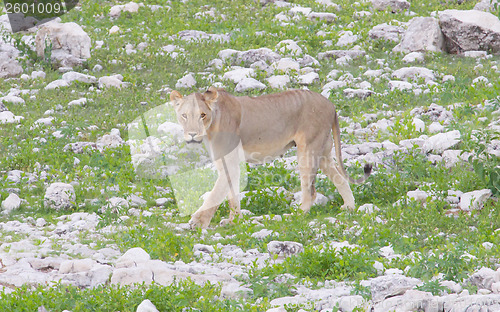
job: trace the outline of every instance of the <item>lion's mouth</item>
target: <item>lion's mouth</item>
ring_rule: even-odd
[[[203,141],[202,140],[198,140],[200,141],[192,139],[188,141],[185,142],[189,144],[196,143],[194,144],[199,144]]]

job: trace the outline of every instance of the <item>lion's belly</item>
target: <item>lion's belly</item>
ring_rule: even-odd
[[[253,145],[244,145],[243,148],[245,156],[246,161],[250,163],[265,163],[270,162],[275,159],[282,156],[292,147],[295,146],[295,142],[291,141],[284,145],[280,144],[281,145],[259,145],[261,146]]]

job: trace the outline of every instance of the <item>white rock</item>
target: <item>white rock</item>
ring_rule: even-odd
[[[108,76],[104,76],[99,78],[98,81],[99,88],[108,88],[112,87],[119,88],[126,86],[126,83],[123,82],[123,76],[119,74],[115,74],[115,75]]]
[[[356,97],[361,99],[365,99],[375,93],[372,90],[360,89],[347,88],[343,90],[343,94],[348,98],[352,98]]]
[[[107,148],[116,148],[125,144],[125,141],[120,137],[120,133],[118,129],[115,128],[110,131],[110,134],[106,134],[101,137],[97,139],[96,143],[100,150]]]
[[[25,118],[21,116],[15,116],[12,112],[6,111],[2,111],[4,112],[0,112],[0,124],[13,123],[17,123],[21,121],[21,120]]]
[[[425,131],[426,125],[425,127],[425,122],[420,119],[415,117],[412,122],[415,127],[415,130],[421,132]]]
[[[20,52],[16,48],[9,44],[5,43],[0,38],[0,78],[12,78],[17,77],[23,73],[23,69],[17,60],[17,58]]]
[[[46,75],[46,73],[42,71],[33,71],[31,74],[31,78],[34,79],[45,79]]]
[[[297,242],[287,241],[272,241],[267,244],[267,249],[270,254],[275,254],[279,256],[283,256],[287,257],[288,256],[295,255],[304,251],[303,245]]]
[[[366,302],[365,300],[362,296],[358,295],[355,295],[351,296],[345,296],[341,297],[338,303],[340,311],[348,312],[352,312],[355,308],[362,309],[364,306]]]
[[[13,193],[11,193],[6,199],[2,201],[1,207],[4,213],[10,213],[10,212],[19,208],[22,202],[22,201],[17,194]]]
[[[122,5],[116,5],[111,7],[110,9],[109,16],[111,17],[115,17],[115,18],[120,16],[121,12],[124,12],[137,13],[140,5],[134,2],[129,2],[129,3]]]
[[[195,244],[193,247],[193,251],[198,251],[209,254],[214,253],[215,251],[214,247],[213,247],[209,245],[199,244]]]
[[[258,61],[262,61],[266,63],[271,63],[277,61],[282,57],[280,55],[273,51],[268,48],[259,48],[257,49],[252,49],[245,51],[237,51],[235,58],[231,59],[236,61],[234,65],[238,65],[243,63],[247,66],[254,63]]]
[[[403,80],[407,81],[410,80],[415,80],[422,79],[426,82],[430,81],[435,79],[435,76],[432,70],[429,69],[424,67],[404,67],[397,70],[396,70],[392,73],[392,77]]]
[[[80,73],[72,71],[68,72],[67,72],[62,75],[62,79],[69,83],[69,84],[75,81],[82,83],[93,84],[97,82],[97,78],[93,76]]]
[[[403,294],[407,291],[418,285],[422,285],[421,281],[415,278],[406,277],[402,275],[384,275],[369,280],[369,286],[371,290],[372,298],[375,301],[379,301],[385,298],[389,297]]]
[[[491,287],[493,293],[496,294],[500,294],[500,282],[496,282],[492,284]]]
[[[73,185],[59,182],[51,184],[47,189],[44,196],[44,206],[47,208],[52,208],[56,210],[60,210],[69,208],[73,206],[76,199],[75,191],[74,190]]]
[[[465,51],[464,54],[465,57],[478,58],[487,58],[488,55],[486,51]]]
[[[409,9],[410,5],[409,1],[403,0],[371,0],[374,9],[379,10],[386,10],[387,8],[391,8],[392,12],[396,12],[404,10]]]
[[[308,19],[310,20],[314,20],[323,21],[327,23],[333,23],[337,18],[337,17],[334,13],[324,12],[310,12],[307,16]]]
[[[290,58],[283,58],[278,61],[273,63],[271,66],[272,69],[282,72],[298,71],[300,68],[300,64],[296,61]]]
[[[368,32],[368,34],[371,39],[378,40],[383,40],[395,42],[399,42],[402,35],[405,31],[404,27],[398,26],[388,25],[387,23],[383,23],[375,26]]]
[[[472,192],[469,192],[462,194],[459,204],[459,208],[465,211],[475,210],[480,209],[482,208],[484,203],[487,199],[491,197],[492,193],[493,192],[489,189],[485,189],[481,190],[477,190]]]
[[[376,206],[373,204],[366,203],[368,204],[364,204],[358,208],[358,211],[368,213],[366,214],[370,214],[376,211],[377,211],[381,210]]]
[[[434,122],[429,125],[428,129],[430,133],[438,133],[443,132],[445,128],[438,122]]]
[[[250,90],[258,89],[259,90],[267,88],[264,84],[257,80],[253,78],[244,78],[236,85],[235,90],[237,92],[244,92]]]
[[[275,234],[272,230],[264,229],[263,229],[259,231],[251,234],[251,236],[252,238],[263,239],[267,237]]]
[[[290,81],[290,77],[287,75],[275,75],[268,78],[266,78],[266,80],[269,84],[271,88],[280,89],[285,89],[287,85]]]
[[[424,54],[421,52],[412,52],[408,54],[401,60],[406,63],[423,62],[424,60]]]
[[[51,44],[51,60],[53,64],[59,67],[71,67],[80,65],[91,56],[90,52],[91,44],[90,38],[84,30],[77,24],[73,22],[67,23],[62,23],[50,22],[42,25],[36,34],[35,41],[36,51],[39,57],[44,57],[46,48],[48,44]]]
[[[190,73],[186,75],[178,80],[175,86],[176,89],[185,88],[191,88],[195,86],[196,85],[196,81],[192,73]]]
[[[410,307],[436,307],[434,308],[426,309],[426,311],[439,311],[438,307],[441,302],[438,297],[434,297],[431,293],[415,290],[408,290],[401,296],[395,296],[388,298],[382,302],[375,304],[372,310],[374,312],[397,311],[405,312],[416,311]],[[448,311],[456,311],[454,310],[445,310]]]
[[[3,97],[0,97],[0,103],[3,102],[3,103],[20,104],[25,104],[25,101],[21,97],[12,95],[7,95]]]
[[[464,51],[490,51],[493,53],[500,53],[500,21],[497,16],[490,13],[474,10],[446,10],[438,13],[439,17],[441,30],[446,38],[448,49],[450,53],[461,53]]]
[[[495,5],[498,5],[498,0],[481,0],[474,6],[474,10],[484,11],[487,12],[494,11],[495,9]]]
[[[347,86],[347,82],[345,81],[340,81],[332,80],[323,86],[323,90],[327,90],[336,89],[342,88]]]
[[[398,90],[402,91],[407,90],[411,90],[413,87],[411,83],[404,81],[391,80],[388,84],[391,91]]]
[[[484,289],[491,290],[492,288],[492,284],[499,281],[497,278],[500,278],[500,275],[497,275],[497,272],[489,268],[483,267],[482,268],[473,274],[468,280],[471,284],[476,286],[480,289]]]
[[[250,297],[253,293],[253,290],[249,288],[241,286],[239,282],[236,282],[232,283],[228,283],[222,287],[221,292],[222,297],[225,298],[235,299],[246,298]]]
[[[243,68],[239,67],[227,72],[223,74],[223,79],[232,81],[232,82],[237,84],[238,83],[243,80],[243,79],[252,77],[255,75],[255,71],[253,69],[249,68]]]
[[[408,28],[405,32],[401,41],[393,50],[396,52],[424,52],[428,51],[435,52],[442,52],[445,48],[445,40],[440,27],[438,20],[432,17],[416,17],[411,20]]]
[[[119,268],[123,268],[136,266],[138,262],[139,263],[148,261],[151,259],[149,254],[139,247],[135,247],[128,250],[121,256],[116,260],[116,267]]]
[[[58,88],[65,87],[69,86],[69,83],[66,81],[62,79],[58,79],[51,82],[43,88],[46,90],[49,90]]]
[[[121,32],[121,29],[117,26],[116,25],[112,26],[109,30],[109,34],[113,34]]]
[[[455,77],[452,75],[445,75],[444,77],[443,75],[442,81],[445,82],[449,81],[453,82],[455,81]]]
[[[353,34],[352,31],[342,31],[340,34],[340,36],[336,44],[338,46],[346,46],[350,45],[354,43],[358,40],[358,36]]]
[[[458,130],[454,130],[449,132],[436,134],[437,135],[432,136],[425,140],[424,144],[422,146],[422,152],[427,153],[432,152],[436,154],[442,154],[446,150],[453,147],[460,142],[461,135]]]
[[[287,39],[289,40],[284,40],[280,41],[277,45],[277,47],[282,54],[288,55],[288,54],[297,56],[302,54],[302,48],[293,40]]]
[[[68,103],[68,107],[75,106],[84,106],[86,105],[88,100],[86,99],[88,98],[82,98],[75,100],[71,101]]]
[[[61,262],[59,269],[59,273],[64,274],[83,272],[91,271],[92,267],[97,263],[94,260],[90,259],[77,259],[75,260],[68,260]]]
[[[319,74],[315,72],[311,72],[306,74],[305,74],[298,77],[298,80],[299,84],[304,85],[310,85],[314,83],[319,82]]]
[[[106,206],[107,209],[112,208],[119,208],[117,207],[128,208],[129,206],[129,205],[128,201],[123,198],[119,197],[112,197],[108,199],[108,202]]]
[[[413,199],[417,201],[424,202],[426,201],[427,197],[429,197],[429,196],[426,191],[416,190],[415,191],[411,191],[407,192],[407,197]]]
[[[159,312],[153,303],[148,299],[147,299],[143,301],[142,301],[137,308],[136,312]]]

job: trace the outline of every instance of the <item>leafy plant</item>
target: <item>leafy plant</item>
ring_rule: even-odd
[[[488,144],[495,139],[500,139],[500,133],[494,134],[480,131],[474,134],[476,144],[474,144],[472,151],[473,155],[469,156],[469,161],[480,180],[496,195],[500,195],[500,157],[494,155],[488,152]]]
[[[422,291],[429,292],[436,296],[443,295],[447,288],[446,287],[441,285],[439,280],[432,280],[426,282],[422,285],[421,286],[417,286],[416,289]]]

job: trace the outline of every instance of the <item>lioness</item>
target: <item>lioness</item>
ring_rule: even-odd
[[[361,183],[371,174],[371,165],[367,164],[364,169],[364,177],[354,181],[346,172],[342,160],[338,118],[334,104],[320,94],[306,90],[293,90],[280,93],[253,97],[246,96],[238,97],[211,86],[205,93],[194,93],[184,97],[177,91],[172,91],[170,95],[171,102],[175,109],[178,120],[184,131],[184,138],[187,143],[200,143],[206,138],[214,155],[218,178],[212,190],[204,199],[203,205],[193,214],[189,223],[192,227],[199,226],[207,228],[219,205],[228,197],[230,212],[229,218],[222,223],[230,222],[240,214],[240,205],[237,193],[239,189],[239,162],[243,160],[258,163],[283,155],[290,147],[297,146],[297,155],[302,194],[301,210],[308,213],[316,195],[314,184],[316,175],[319,168],[328,176],[337,188],[344,201],[343,208],[355,208],[355,202],[349,183]],[[235,137],[239,138],[244,155],[236,151]],[[334,143],[337,163],[334,162],[331,154]]]

